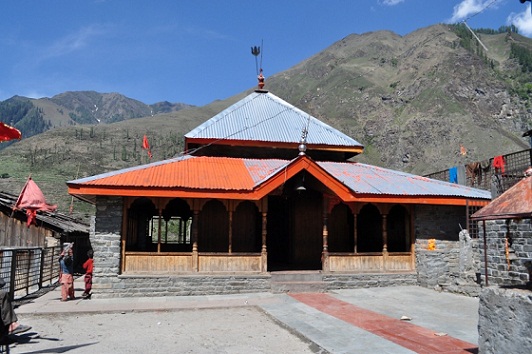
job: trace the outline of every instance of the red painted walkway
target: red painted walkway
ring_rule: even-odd
[[[410,350],[420,353],[432,354],[435,353],[478,353],[478,346],[449,336],[437,336],[434,331],[419,326],[358,307],[323,293],[291,293],[290,296],[299,301],[320,311],[335,317],[374,334],[384,338]]]

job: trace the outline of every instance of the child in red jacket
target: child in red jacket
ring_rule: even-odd
[[[88,250],[87,254],[89,258],[87,260],[83,265],[83,267],[85,271],[84,282],[85,280],[85,290],[82,295],[82,297],[86,298],[90,298],[92,286],[93,263],[93,250]]]

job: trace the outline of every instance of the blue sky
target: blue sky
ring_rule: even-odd
[[[532,37],[532,15],[529,1],[522,5],[519,0],[272,0],[265,1],[245,0],[51,0],[45,1],[5,0],[0,3],[0,101],[18,95],[35,98],[52,96],[67,91],[92,90],[104,93],[117,92],[148,104],[161,101],[180,102],[201,106],[218,99],[224,99],[256,86],[256,62],[250,51],[252,46],[262,46],[262,65],[266,77],[288,69],[353,33],[360,34],[372,31],[390,30],[403,36],[417,29],[439,23],[457,23],[467,19],[468,26],[498,29],[502,25],[515,24],[523,35]]]

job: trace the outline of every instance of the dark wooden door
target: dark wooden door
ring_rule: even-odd
[[[303,192],[293,194],[290,199],[290,236],[291,240],[290,247],[290,262],[294,269],[311,269],[309,270],[321,269],[321,258],[323,246],[322,235],[322,194],[308,190]]]

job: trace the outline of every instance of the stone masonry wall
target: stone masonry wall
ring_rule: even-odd
[[[481,289],[477,273],[481,273],[481,264],[478,250],[479,244],[478,239],[471,239],[467,230],[460,230],[465,224],[465,208],[444,206],[425,206],[416,208],[415,233],[416,240],[415,245],[418,285],[440,291],[445,291],[473,296],[478,296]],[[434,240],[434,250],[429,249],[429,240]]]
[[[121,239],[120,231],[122,223],[122,198],[98,198],[95,218],[91,222],[90,234],[89,235],[94,254],[93,292],[100,294],[110,293],[114,293],[114,287],[121,281],[117,278],[120,271],[121,245],[120,241]]]
[[[531,286],[532,262],[532,219],[510,220],[485,221],[479,223],[480,239],[486,238],[486,247],[488,282],[490,286],[484,289],[480,294],[479,309],[479,353],[521,353],[530,352],[532,345],[532,290]],[[480,249],[481,259],[484,259],[484,245]]]
[[[466,207],[427,205],[418,206],[415,209],[415,235],[416,239],[430,239],[454,241],[459,241],[459,232],[466,227]]]
[[[413,286],[417,285],[417,279],[415,274],[411,273],[383,274],[376,273],[360,274],[338,274],[332,273],[323,275],[323,280],[326,286],[325,289],[329,291],[340,289],[347,289],[366,288],[398,286]]]
[[[532,219],[524,219],[522,220],[509,220],[508,225],[506,220],[486,221],[486,236],[487,252],[488,274],[488,281],[490,285],[525,285],[532,280],[530,274],[532,271]],[[506,237],[510,236],[509,251],[509,257],[506,256]],[[479,234],[482,240],[484,233],[482,221],[479,225]],[[484,259],[483,247],[481,247],[481,259]]]
[[[486,354],[515,353],[530,353],[532,349],[532,292],[528,290],[518,289],[503,289],[495,286],[485,288],[481,291],[479,302],[479,353]]]
[[[231,274],[225,275],[207,275],[196,275],[122,275],[117,277],[111,284],[112,288],[108,288],[103,292],[98,294],[99,298],[124,297],[146,297],[169,296],[216,295],[244,293],[269,292],[271,288],[270,283],[270,275],[235,275]]]

